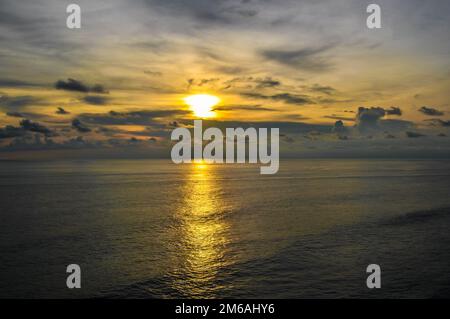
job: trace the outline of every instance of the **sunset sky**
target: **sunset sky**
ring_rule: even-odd
[[[196,117],[184,99],[193,94],[212,94],[221,100],[214,108],[214,116],[206,125],[225,127],[280,127],[282,154],[296,156],[448,156],[450,152],[450,18],[450,2],[445,0],[418,1],[244,0],[140,0],[76,1],[82,8],[82,29],[66,29],[66,7],[70,1],[44,0],[0,1],[0,158],[48,158],[62,156],[95,156],[99,153],[122,157],[124,148],[129,156],[169,156],[170,132],[177,126],[190,126]],[[366,6],[374,1],[382,8],[382,29],[372,31],[366,27]]]

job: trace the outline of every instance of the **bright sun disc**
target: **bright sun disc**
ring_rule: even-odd
[[[213,117],[216,115],[212,108],[221,100],[217,97],[212,95],[204,94],[199,94],[195,95],[189,96],[183,99],[189,105],[191,109],[197,117],[205,118],[209,117]]]

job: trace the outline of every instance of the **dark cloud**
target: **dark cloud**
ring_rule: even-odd
[[[86,149],[93,148],[97,149],[104,146],[104,143],[100,141],[88,141],[80,136],[73,138],[68,139],[58,142],[48,137],[41,139],[38,133],[34,135],[27,135],[14,138],[11,142],[5,149],[10,150],[47,150],[70,149]]]
[[[295,68],[302,69],[308,71],[323,71],[327,70],[331,68],[331,64],[329,60],[321,56],[321,54],[331,49],[334,45],[328,45],[320,47],[312,48],[305,48],[297,50],[287,50],[271,49],[260,52],[261,55],[266,59],[278,62],[278,63],[290,66]]]
[[[86,93],[90,91],[88,86],[87,86],[80,81],[73,79],[70,78],[66,81],[62,80],[58,80],[55,84],[55,88],[57,89],[71,91],[83,92]]]
[[[109,92],[109,91],[105,89],[102,85],[98,84],[95,84],[90,90],[91,92],[101,94],[108,94]]]
[[[24,130],[21,128],[19,128],[12,126],[9,125],[3,128],[0,128],[0,139],[3,139],[16,137],[24,135]]]
[[[336,120],[347,121],[353,121],[351,122],[355,121],[355,118],[352,118],[343,116],[333,115],[335,114],[328,116],[324,116],[324,118],[332,119]]]
[[[401,116],[402,114],[402,112],[400,108],[398,107],[392,107],[389,109],[385,109],[386,114],[389,115],[394,115]]]
[[[288,93],[281,93],[273,95],[266,95],[258,93],[243,93],[240,95],[242,95],[249,98],[258,99],[272,100],[277,101],[281,101],[290,104],[300,105],[309,104],[314,104],[314,102],[310,100],[308,96],[304,95],[295,95]]]
[[[63,115],[69,114],[71,113],[67,111],[61,107],[58,107],[57,111],[55,112],[56,114]]]
[[[420,133],[408,131],[407,130],[406,135],[409,138],[417,138],[427,136],[425,135]]]
[[[10,117],[20,118],[24,118],[40,120],[47,120],[49,119],[47,115],[43,114],[36,113],[30,112],[17,112],[11,111],[13,112],[7,112],[6,115]]]
[[[438,122],[442,125],[440,126],[450,127],[450,120],[445,121],[441,120],[438,120]]]
[[[359,107],[358,112],[356,116],[356,124],[359,129],[362,130],[374,129],[378,127],[378,123],[381,118],[385,116],[386,113],[384,109],[380,107],[372,107],[368,108],[364,107]]]
[[[24,130],[33,132],[40,133],[46,135],[52,135],[52,131],[46,127],[38,123],[30,121],[31,120],[25,119],[20,122],[20,125]]]
[[[387,115],[389,111],[394,113],[398,113],[400,111],[396,109],[398,108],[385,109],[381,107],[359,107],[356,116],[356,126],[360,132],[371,132],[375,130],[382,131],[393,131],[397,132],[402,131],[409,129],[414,126],[412,122],[408,121],[401,120],[387,119],[382,118]]]
[[[90,87],[82,82],[81,81],[69,78],[67,81],[62,80],[58,80],[55,84],[55,88],[58,89],[62,90],[80,92],[87,93],[91,92],[105,94],[109,92],[100,84],[95,84],[94,86]]]
[[[445,114],[443,112],[431,107],[424,106],[420,108],[419,111],[424,114],[430,116],[441,116]]]
[[[281,85],[281,82],[270,77],[265,77],[267,78],[259,79],[260,78],[255,79],[255,81],[257,84],[256,88],[261,88],[276,87]]]
[[[7,112],[6,115],[10,117],[14,117],[21,118],[25,117],[22,113],[16,112]]]
[[[162,125],[158,120],[166,118],[170,118],[190,115],[192,112],[181,110],[154,110],[152,111],[145,111],[123,112],[110,111],[109,113],[104,113],[82,114],[79,117],[82,121],[90,124],[107,125]]]
[[[310,90],[316,92],[322,93],[327,95],[331,95],[337,91],[332,87],[330,86],[323,86],[318,84],[314,84],[314,85],[310,87]]]
[[[337,121],[336,121],[333,127],[332,132],[340,134],[348,132],[347,131],[347,129],[344,124],[343,121],[339,120]]]
[[[27,95],[25,96],[18,96],[12,97],[5,95],[1,96],[0,97],[0,106],[2,106],[9,110],[13,111],[14,110],[20,109],[27,106],[37,104],[41,101],[37,98],[32,96]]]
[[[429,119],[431,120],[426,120],[432,123],[432,125],[446,127],[450,127],[450,120],[444,121],[446,120],[436,119]]]
[[[398,132],[404,131],[408,129],[410,129],[414,127],[414,123],[409,121],[401,120],[387,119],[383,119],[378,122],[379,129],[383,131]]]
[[[252,18],[258,15],[258,10],[251,1],[234,1],[218,0],[214,1],[206,0],[197,0],[187,2],[183,0],[173,0],[169,1],[163,0],[145,0],[149,5],[152,11],[156,9],[160,10],[166,14],[170,14],[177,17],[181,16],[185,17],[189,17],[197,23],[207,24],[209,25],[213,24],[222,25],[235,24]]]
[[[91,131],[91,129],[83,125],[79,119],[74,119],[72,122],[72,128],[76,129],[79,132],[83,133],[87,133]]]
[[[41,86],[38,84],[25,81],[10,79],[0,79],[0,87],[26,87]]]
[[[238,88],[245,89],[260,89],[277,87],[281,85],[281,81],[271,78],[273,77],[258,77],[248,76],[246,77],[236,77],[226,81],[223,84],[226,86],[222,89]]]
[[[105,105],[108,101],[108,99],[106,97],[94,95],[90,95],[88,96],[84,96],[82,100],[87,103],[94,105]]]

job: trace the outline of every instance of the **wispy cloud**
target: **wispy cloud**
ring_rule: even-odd
[[[443,112],[431,107],[424,106],[420,108],[419,111],[424,114],[430,116],[441,116],[445,114]]]
[[[298,105],[313,104],[315,103],[309,97],[305,95],[301,95],[286,93],[280,93],[272,95],[266,95],[258,93],[254,93],[248,92],[250,93],[243,93],[241,94],[242,96],[254,99],[261,99],[266,100],[281,101],[290,104]]]
[[[272,60],[285,65],[302,70],[319,72],[329,70],[332,66],[332,64],[329,57],[324,57],[322,54],[330,50],[335,45],[327,45],[320,47],[312,47],[293,50],[279,49],[269,49],[260,51],[261,56],[268,60]]]

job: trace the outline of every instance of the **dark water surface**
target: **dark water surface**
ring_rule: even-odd
[[[279,173],[272,176],[259,175],[259,166],[239,165],[210,165],[200,164],[179,166],[163,160],[102,160],[97,161],[35,162],[0,162],[0,297],[132,297],[155,298],[192,297],[196,298],[249,297],[277,298],[378,297],[422,298],[450,296],[450,161],[384,160],[282,160]],[[366,266],[373,262],[382,267],[382,289],[370,290],[366,287]],[[78,263],[82,269],[82,288],[77,290],[66,289],[66,265]]]

